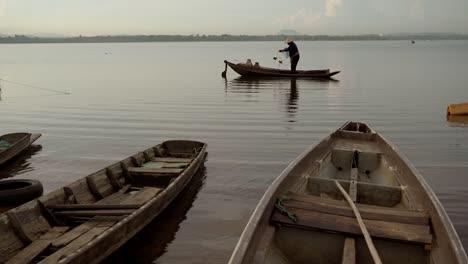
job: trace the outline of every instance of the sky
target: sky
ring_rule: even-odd
[[[334,35],[374,34],[436,32],[468,33],[468,0],[294,0],[149,0],[0,0],[0,34],[54,34],[68,36],[87,35],[150,34],[228,34],[265,35],[276,34],[282,30],[291,29],[303,34],[316,35],[323,34]]]

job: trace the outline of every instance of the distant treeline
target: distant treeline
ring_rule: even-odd
[[[0,43],[102,43],[125,42],[187,42],[216,41],[284,41],[287,35],[231,35],[227,34],[219,35],[200,35],[120,35],[98,36],[57,37],[40,37],[23,35],[5,36],[0,37]],[[307,41],[341,41],[364,40],[468,40],[468,35],[464,34],[442,34],[417,34],[413,35],[409,34],[380,35],[376,34],[360,35],[299,35],[291,36],[294,40]]]

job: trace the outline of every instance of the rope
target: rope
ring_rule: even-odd
[[[282,203],[285,198],[286,197],[280,197],[276,199],[275,207],[281,214],[285,215],[289,218],[295,223],[297,223],[297,216],[294,214],[290,212],[284,207]]]
[[[41,90],[52,92],[58,93],[61,94],[69,94],[71,93],[56,90],[44,88],[36,86],[29,85],[21,83],[8,80],[0,78],[0,81],[2,81],[13,84],[19,85],[30,88]]]

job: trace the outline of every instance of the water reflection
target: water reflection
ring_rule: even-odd
[[[186,215],[188,211],[193,205],[199,191],[203,186],[206,175],[206,169],[203,165],[193,177],[186,187],[176,198],[162,213],[119,249],[101,263],[152,263],[156,259],[166,252],[169,245],[175,238],[175,236],[182,222],[187,218]]]
[[[468,115],[447,115],[447,119],[449,126],[454,127],[468,127]]]
[[[329,89],[332,83],[335,83],[339,81],[333,79],[329,80],[285,78],[251,77],[241,77],[243,76],[225,82],[225,90],[227,94],[231,94],[235,96],[231,100],[239,99],[242,102],[261,102],[262,98],[262,94],[272,94],[274,99],[278,99],[282,106],[283,111],[286,115],[286,121],[291,123],[296,122],[296,118],[299,108],[299,91],[301,87],[311,90],[325,90]]]
[[[289,119],[288,122],[295,122],[295,116],[298,109],[297,103],[299,96],[298,90],[297,87],[296,79],[291,79],[290,89],[286,107]]]
[[[32,156],[38,153],[42,150],[42,145],[31,145],[27,150],[17,157],[9,161],[3,165],[0,171],[0,179],[12,177],[21,173],[31,171],[34,169],[29,161]]]

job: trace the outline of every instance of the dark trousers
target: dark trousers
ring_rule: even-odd
[[[296,71],[296,67],[300,58],[300,56],[299,55],[291,57],[291,71],[294,72]]]

